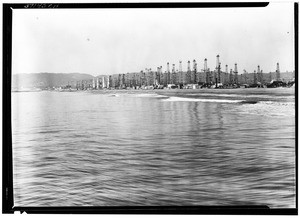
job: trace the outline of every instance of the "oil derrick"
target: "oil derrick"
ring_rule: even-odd
[[[234,72],[235,76],[234,74],[234,83],[237,84],[238,84],[238,76],[237,63],[235,63],[235,67]]]
[[[159,69],[159,76],[158,74],[159,78],[159,84],[162,84],[163,76],[162,70],[162,66],[160,66]]]
[[[221,68],[221,62],[219,62],[218,73],[218,81],[221,83],[225,82],[223,80],[223,78]]]
[[[280,79],[280,74],[279,63],[277,63],[276,72],[276,80],[279,81]]]
[[[155,80],[152,69],[150,67],[149,70],[148,74],[149,78],[149,85],[153,85],[155,81]]]
[[[260,73],[260,67],[258,64],[257,69],[257,81],[260,82],[261,82]]]
[[[257,71],[258,82],[263,83],[263,78],[262,71],[260,69],[260,64],[259,66],[258,64]]]
[[[232,69],[230,69],[229,82],[231,84],[233,84],[233,73]]]
[[[160,71],[159,67],[157,67],[157,71],[155,72],[154,73],[154,84],[157,85],[159,84],[159,75],[158,77],[159,73],[159,69]]]
[[[151,85],[151,81],[150,74],[151,69],[150,68],[146,68],[145,70],[146,72],[146,76],[145,74],[146,78],[146,86],[147,86]]]
[[[160,67],[157,67],[157,72],[155,76],[155,83],[156,85],[160,84]]]
[[[138,79],[138,86],[143,86],[144,84],[143,78],[144,76],[144,72],[142,71],[140,71]]]
[[[160,66],[160,84],[163,84],[164,83],[163,78],[162,66]]]
[[[175,84],[176,82],[176,77],[175,64],[172,64],[172,71],[171,84]]]
[[[187,70],[186,79],[186,83],[189,84],[191,83],[191,72],[190,61],[188,61]]]
[[[122,80],[123,88],[126,84],[126,83],[125,80],[126,82],[125,77],[127,75],[123,74],[122,74]]]
[[[167,86],[168,82],[168,75],[166,70],[164,73],[163,79],[164,83],[163,81],[164,86]]]
[[[206,79],[206,83],[210,84],[211,82],[211,77],[207,67],[207,60],[205,57],[204,62],[204,70],[203,68]]]
[[[247,84],[248,83],[248,79],[247,72],[244,68],[243,73],[244,71],[243,75],[244,73],[244,83]]]
[[[229,79],[228,70],[228,66],[226,63],[225,68],[225,77],[224,81],[225,79],[224,83],[227,83],[225,84],[229,83]]]
[[[182,72],[182,61],[179,61],[179,72]]]
[[[183,82],[183,78],[182,65],[182,61],[179,61],[179,74],[178,72],[179,76],[179,81],[178,81],[181,85]]]
[[[132,86],[131,82],[133,81],[131,81],[129,72],[127,72],[125,76],[125,86],[128,87],[132,87]]]
[[[170,84],[170,74],[169,61],[167,64],[167,84]]]
[[[197,82],[197,64],[195,58],[193,61],[193,71],[191,73],[191,83],[194,84]]]
[[[255,69],[254,71],[253,78],[254,76],[253,83],[256,84],[257,84],[257,77]]]
[[[219,55],[217,55],[216,58],[216,72],[215,79],[216,85],[221,82],[221,67],[220,63],[221,64],[219,60]]]
[[[196,75],[195,68],[197,72],[196,60],[194,58],[193,63],[193,70],[191,72],[191,82],[193,85],[196,81]]]
[[[119,88],[122,88],[123,82],[122,84],[123,80],[122,76],[123,78],[122,74],[119,74],[118,83],[119,81]]]

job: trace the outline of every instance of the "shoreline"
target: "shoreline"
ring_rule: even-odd
[[[59,92],[68,93],[81,93],[104,94],[113,94],[118,93],[122,94],[147,93],[151,94],[155,93],[163,95],[177,94],[182,95],[187,94],[191,94],[212,93],[217,95],[220,94],[235,94],[248,95],[255,94],[259,95],[259,94],[263,95],[267,93],[267,94],[278,95],[278,94],[282,95],[295,95],[295,89],[292,87],[279,87],[277,88],[247,88],[225,89],[148,89],[150,90],[141,89],[135,90],[137,89],[113,89],[91,90],[26,90],[22,91],[22,90],[11,91],[11,93],[15,93],[44,92],[54,92],[61,93]]]

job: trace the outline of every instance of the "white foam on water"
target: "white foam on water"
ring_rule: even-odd
[[[167,96],[160,95],[153,93],[145,93],[141,94],[137,94],[132,96],[139,97],[154,98],[158,98],[165,97]]]
[[[262,101],[255,104],[244,104],[239,106],[238,110],[243,113],[267,116],[272,116],[270,117],[278,116],[282,117],[295,116],[295,103],[293,102],[282,102],[266,101]]]
[[[167,99],[163,99],[162,101],[170,101],[174,102],[175,101],[180,102],[184,101],[191,102],[204,102],[221,103],[239,103],[243,101],[241,100],[237,100],[221,99],[207,99],[191,98],[175,97],[171,97]]]
[[[211,93],[193,93],[191,94],[186,94],[189,96],[214,96],[229,97],[237,97],[242,95],[232,94],[227,94]]]

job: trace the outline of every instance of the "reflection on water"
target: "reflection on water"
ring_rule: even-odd
[[[295,207],[295,135],[294,94],[291,89],[269,89],[253,93],[253,89],[241,93],[236,90],[221,94],[215,90],[202,93],[188,92],[131,92],[56,92],[12,93],[13,110],[14,197],[16,206],[132,206],[189,205],[267,205],[271,207]],[[243,100],[256,100],[257,104],[244,104]]]

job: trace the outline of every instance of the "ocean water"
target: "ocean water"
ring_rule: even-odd
[[[266,205],[272,208],[295,208],[295,93],[293,88],[279,88],[275,89],[197,90],[122,91],[36,92],[12,92],[12,119],[14,187],[14,198],[15,206],[137,206],[244,205]]]

